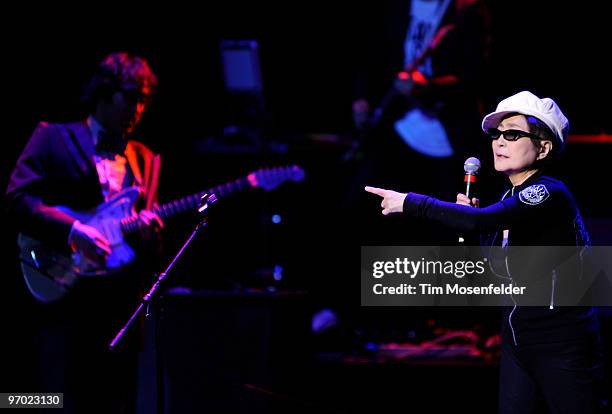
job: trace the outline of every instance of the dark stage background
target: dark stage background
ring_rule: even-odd
[[[223,387],[213,380],[200,378],[201,371],[180,369],[186,361],[171,358],[182,350],[168,338],[179,336],[184,343],[197,343],[204,334],[219,337],[219,344],[206,348],[205,356],[229,352],[239,361],[252,362],[250,374],[264,390],[246,389],[239,373],[232,384],[241,383],[236,393],[216,393],[230,400],[253,398],[253,407],[294,411],[355,410],[365,406],[405,407],[447,391],[450,398],[428,404],[437,407],[458,407],[472,400],[467,394],[479,395],[483,412],[495,406],[496,374],[495,363],[419,365],[373,363],[368,343],[429,339],[442,329],[473,329],[484,337],[497,333],[498,309],[380,309],[359,307],[359,247],[368,243],[418,242],[422,224],[379,217],[378,202],[359,191],[366,184],[385,186],[385,182],[360,182],[360,162],[341,160],[351,138],[351,103],[355,97],[355,82],[365,60],[372,74],[370,97],[374,104],[382,95],[396,69],[389,64],[393,38],[401,42],[404,33],[394,33],[389,24],[396,2],[349,4],[329,2],[288,2],[277,5],[228,1],[224,5],[121,7],[93,10],[75,9],[77,18],[59,10],[22,10],[5,13],[11,24],[2,28],[4,121],[0,186],[4,190],[17,156],[39,120],[64,121],[84,116],[79,103],[81,89],[101,58],[111,51],[126,50],[147,57],[161,84],[154,103],[136,133],[163,158],[160,198],[165,201],[240,177],[257,168],[297,163],[306,170],[305,182],[286,183],[268,194],[256,189],[221,201],[211,213],[209,229],[191,248],[167,285],[186,287],[195,293],[169,301],[171,328],[164,340],[166,357],[175,364],[168,377],[177,391],[184,382],[210,388]],[[609,22],[601,2],[566,2],[490,1],[492,52],[484,83],[485,110],[492,111],[499,99],[524,89],[554,98],[569,117],[573,134],[612,133],[609,99],[611,83],[607,59]],[[17,268],[14,227],[2,216],[3,261],[0,295],[4,347],[0,391],[35,392],[35,369],[31,361],[31,334],[39,308],[29,296]],[[226,127],[236,121],[234,103],[224,90],[218,42],[225,39],[256,39],[259,45],[265,102],[264,127],[259,147],[240,134],[228,135]],[[569,144],[559,172],[577,198],[596,242],[609,244],[612,216],[607,199],[611,144],[574,144]],[[193,226],[189,217],[168,224],[165,241],[167,256],[174,252]],[[339,323],[323,335],[310,334],[310,319],[319,309],[333,309]],[[241,370],[230,363],[211,366],[196,346],[187,346],[193,361],[213,373]],[[483,173],[483,198],[496,198],[503,181],[491,174]],[[397,172],[404,176],[425,166],[407,164]],[[459,164],[452,175],[460,192],[462,172]],[[410,400],[376,400],[376,395],[391,398],[399,392]],[[489,154],[476,154],[490,170]],[[407,178],[401,191],[411,191],[413,182]],[[273,281],[274,270],[283,274],[281,281]],[[272,216],[280,215],[281,223],[273,224]]]

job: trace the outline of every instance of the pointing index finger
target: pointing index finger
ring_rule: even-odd
[[[365,189],[365,191],[384,197],[386,190],[385,190],[381,188],[366,186]]]

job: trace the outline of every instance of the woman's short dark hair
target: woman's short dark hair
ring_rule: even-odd
[[[551,161],[557,157],[562,147],[561,143],[559,143],[555,135],[550,128],[542,121],[536,117],[525,115],[529,130],[529,132],[543,138],[539,139],[532,138],[531,140],[535,148],[539,150],[542,146],[542,140],[547,140],[551,141],[553,145],[551,150],[544,159],[538,160],[535,162],[541,167],[547,166]]]
[[[121,90],[138,90],[149,99],[157,87],[157,78],[151,69],[146,59],[142,57],[130,54],[126,52],[116,52],[108,55],[103,59],[99,65],[97,70],[86,87],[83,96],[83,102],[93,108],[99,101],[110,99],[114,92]]]

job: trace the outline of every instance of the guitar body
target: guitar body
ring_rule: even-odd
[[[138,231],[138,218],[135,212],[135,204],[140,193],[136,186],[125,189],[92,211],[76,211],[64,206],[55,207],[83,223],[93,227],[103,234],[110,244],[111,252],[103,264],[90,260],[78,251],[69,256],[58,252],[25,234],[20,233],[18,237],[21,267],[28,289],[38,301],[46,303],[57,301],[66,295],[70,289],[81,278],[111,276],[135,260],[135,252],[125,240],[125,235]],[[180,214],[191,211],[198,211],[203,195],[222,197],[250,188],[261,188],[268,192],[287,180],[296,182],[304,180],[304,172],[297,164],[289,167],[279,167],[257,170],[242,178],[156,207],[154,211],[162,220]]]
[[[62,211],[78,220],[95,228],[105,236],[111,245],[111,252],[107,257],[105,265],[102,269],[99,264],[88,259],[78,251],[73,253],[70,257],[57,252],[29,236],[22,233],[18,234],[18,242],[20,253],[21,267],[28,289],[39,301],[47,303],[61,299],[76,282],[81,277],[101,277],[110,275],[134,261],[135,257],[134,251],[125,240],[121,225],[121,220],[134,214],[134,208],[139,192],[136,187],[130,187],[120,192],[107,202],[102,204],[92,211],[81,212],[62,206],[56,206]]]

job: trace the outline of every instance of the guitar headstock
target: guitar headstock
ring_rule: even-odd
[[[294,165],[286,167],[281,167],[263,168],[253,172],[248,175],[247,178],[252,187],[260,187],[267,191],[273,190],[285,181],[289,181],[298,182],[303,180],[305,176],[305,173],[303,169],[297,165]]]

